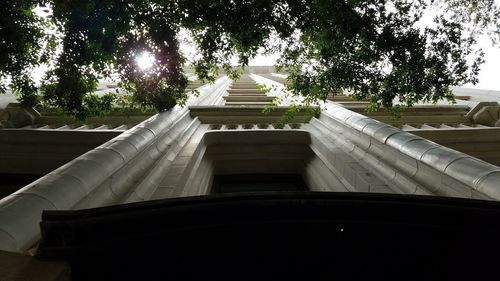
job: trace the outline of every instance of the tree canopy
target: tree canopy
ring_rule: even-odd
[[[243,0],[91,0],[83,1],[61,0],[5,0],[0,3],[0,92],[10,87],[25,105],[32,106],[39,102],[62,109],[67,114],[83,118],[108,110],[115,99],[112,95],[98,96],[94,94],[100,79],[119,76],[120,87],[131,93],[130,102],[161,111],[186,101],[187,95],[185,91],[188,81],[183,68],[189,61],[200,79],[213,81],[221,67],[233,76],[238,74],[230,64],[231,58],[237,56],[240,65],[245,66],[263,47],[266,53],[276,52],[282,54],[277,65],[289,73],[288,90],[311,101],[324,100],[328,94],[343,89],[348,90],[357,98],[370,100],[373,109],[382,106],[390,108],[395,98],[408,107],[419,101],[434,102],[443,98],[452,98],[450,86],[476,82],[484,54],[476,46],[478,36],[486,34],[496,42],[500,34],[500,10],[493,0]],[[179,33],[186,30],[192,37],[200,53],[195,58],[184,58],[180,50]],[[155,59],[152,68],[144,72],[137,68],[135,57],[147,50]],[[39,86],[35,84],[32,70],[44,64],[49,69]],[[32,11],[36,7],[49,10],[49,16],[42,16]],[[422,18],[430,15],[433,19],[433,24],[424,26]]]

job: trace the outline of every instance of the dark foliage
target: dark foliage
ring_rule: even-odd
[[[282,52],[278,65],[289,73],[288,90],[306,97],[306,102],[324,100],[328,94],[342,89],[350,91],[355,97],[371,100],[371,110],[383,106],[391,109],[396,98],[405,106],[410,106],[419,101],[435,102],[443,98],[452,99],[450,86],[476,82],[483,55],[475,46],[478,36],[486,33],[495,41],[499,34],[499,9],[492,0],[413,0],[275,0],[255,1],[233,0],[132,0],[93,0],[83,1],[61,0],[7,0],[0,2],[0,90],[4,92],[8,86],[18,93],[23,104],[31,106],[40,101],[81,119],[110,110],[115,97],[111,95],[100,96],[93,94],[100,79],[116,75],[120,77],[122,87],[132,94],[130,102],[160,111],[168,109],[187,100],[186,88],[188,81],[183,71],[186,62],[179,49],[178,34],[183,28],[192,35],[200,53],[192,65],[200,79],[212,81],[216,78],[220,67],[233,76],[239,75],[229,64],[230,58],[237,56],[242,67],[264,46],[267,53]],[[148,71],[138,71],[133,58],[145,50],[156,58],[153,67]],[[31,72],[42,63],[50,67],[40,89],[35,85]],[[421,27],[420,20],[428,10],[438,11],[432,26]],[[53,12],[47,17],[41,17],[32,12],[36,6],[44,7]]]

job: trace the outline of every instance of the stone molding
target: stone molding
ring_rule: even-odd
[[[437,144],[332,103],[327,103],[319,119],[313,119],[310,126],[298,131],[279,131],[283,134],[303,135],[302,144],[311,143],[311,148],[319,157],[310,163],[310,174],[317,173],[321,164],[326,175],[330,170],[336,174],[324,179],[324,183],[317,183],[320,188],[331,184],[331,178],[337,177],[339,181],[339,191],[393,192],[450,196],[487,199],[500,199],[500,168]],[[25,252],[36,243],[39,237],[39,224],[43,210],[57,210],[87,208],[148,199],[155,192],[164,171],[178,155],[190,136],[209,128],[208,124],[201,125],[197,117],[191,117],[188,108],[175,107],[171,110],[155,115],[97,148],[86,153],[0,201],[0,250]],[[200,88],[200,96],[189,100],[188,105],[213,104],[219,102],[229,83],[228,78],[221,78],[212,87],[204,86]],[[210,140],[227,141],[249,141],[248,133],[230,130],[240,130],[240,126],[229,128],[226,121],[225,129],[209,132],[203,142],[210,144]],[[367,190],[361,189],[356,179],[369,177],[367,170],[377,175],[371,179],[374,186]],[[251,134],[271,136],[266,129]],[[199,171],[189,165],[187,176]],[[192,158],[203,154],[195,146]],[[204,176],[210,174],[209,164],[205,166]],[[199,190],[191,190],[188,195],[198,194]],[[223,139],[228,133],[235,138]],[[173,191],[184,195],[187,190]],[[255,123],[250,130],[258,130]],[[189,179],[183,179],[183,188]],[[353,164],[352,158],[359,162]]]
[[[117,202],[126,192],[122,184],[126,181],[134,182],[133,177],[147,169],[147,162],[152,160],[160,154],[159,150],[154,146],[154,140],[173,127],[183,114],[188,116],[186,109],[174,108],[173,110],[156,115],[104,144],[82,155],[0,201],[0,250],[24,252],[30,248],[39,238],[38,224],[43,210],[56,210],[73,209],[87,199],[95,207],[101,206],[111,202]],[[110,177],[118,173],[119,177]],[[127,165],[132,162],[136,165]]]
[[[60,210],[96,207],[119,203],[128,199],[132,195],[130,189],[150,168],[155,163],[177,142],[176,137],[182,135],[193,119],[189,115],[189,109],[177,106],[172,109],[155,115],[102,145],[82,155],[14,193],[0,200],[0,250],[15,252],[26,252],[34,245],[39,238],[40,232],[38,227],[43,210]],[[210,101],[214,88],[220,92],[220,88],[228,87],[228,77],[216,81],[214,85],[200,87],[200,96],[192,96],[187,103],[194,105]]]
[[[353,153],[359,152],[358,159],[372,170],[382,175],[390,174],[390,178],[382,177],[395,186],[414,186],[415,193],[485,199],[500,199],[500,168],[460,152],[450,149],[409,133],[336,105],[328,103],[322,113],[324,122],[329,123],[343,131],[343,135],[355,146],[350,149]]]

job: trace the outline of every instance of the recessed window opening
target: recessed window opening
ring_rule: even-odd
[[[213,184],[211,189],[211,193],[228,193],[251,192],[267,192],[290,191],[304,191],[308,190],[307,185],[300,174],[235,174],[231,175],[214,175]]]

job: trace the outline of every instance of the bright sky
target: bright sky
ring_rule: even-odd
[[[480,74],[479,75],[479,83],[476,85],[468,85],[464,86],[474,88],[492,90],[500,90],[500,46],[493,47],[488,39],[484,39],[480,40],[479,44],[485,52],[485,63],[482,65]]]

